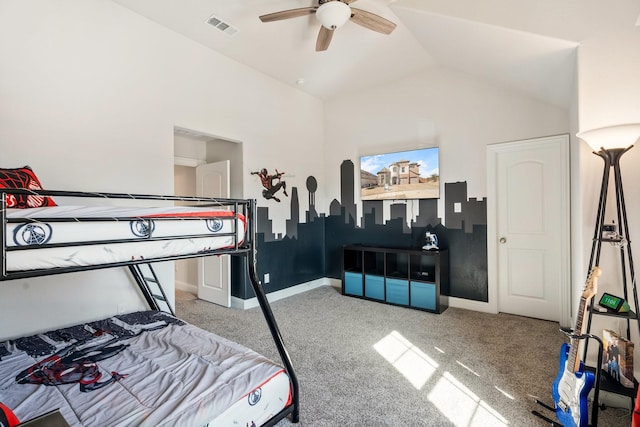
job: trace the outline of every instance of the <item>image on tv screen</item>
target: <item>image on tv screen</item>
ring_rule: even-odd
[[[439,168],[439,151],[437,147],[428,148],[371,155],[361,156],[360,160],[361,180],[361,200],[367,200],[432,199],[439,198],[440,191]]]

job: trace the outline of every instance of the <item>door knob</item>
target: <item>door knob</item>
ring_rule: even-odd
[[[506,237],[501,237],[499,240],[499,241],[501,244],[505,244],[507,241]]]

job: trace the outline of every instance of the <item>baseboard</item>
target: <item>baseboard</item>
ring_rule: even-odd
[[[267,294],[267,298],[270,303],[287,297],[305,292],[309,290],[323,286],[331,286],[341,290],[342,283],[341,279],[337,279],[325,277],[277,291]],[[448,297],[448,303],[449,307],[458,308],[487,313],[494,313],[487,302],[483,302],[454,297]],[[248,309],[258,307],[258,302],[255,297],[247,300],[231,296],[231,308]]]
[[[634,405],[633,398],[619,394],[614,393],[603,390],[600,390],[599,395],[599,403],[603,404],[607,407],[618,408],[623,408],[632,411]],[[592,389],[589,395],[589,399],[591,402],[593,401],[594,389]]]
[[[342,280],[340,279],[328,278],[324,278],[329,281],[329,285],[340,290],[342,289]]]
[[[495,314],[495,311],[492,310],[488,302],[475,301],[462,298],[452,297],[448,297],[448,303],[449,307],[465,309],[475,311],[488,313]]]
[[[197,295],[198,291],[198,290],[197,286],[186,282],[178,281],[176,279],[175,284],[175,288],[177,289]]]
[[[267,294],[267,298],[270,303],[282,299],[298,294],[323,286],[336,286],[334,282],[337,282],[339,288],[341,281],[336,279],[322,278],[307,282]],[[251,298],[246,300],[231,296],[231,307],[239,309],[248,309],[260,306],[256,298]]]

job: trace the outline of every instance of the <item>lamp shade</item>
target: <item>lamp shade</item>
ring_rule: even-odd
[[[346,4],[338,0],[328,1],[319,6],[316,12],[316,17],[326,29],[334,30],[345,24],[347,20],[351,17],[351,8]]]
[[[584,141],[588,144],[596,151],[618,148],[626,148],[635,144],[640,138],[640,124],[626,124],[603,127],[585,131],[579,132],[576,136]]]

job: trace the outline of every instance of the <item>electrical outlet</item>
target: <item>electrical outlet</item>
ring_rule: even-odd
[[[265,274],[264,275],[264,283],[267,284],[270,282],[270,275],[271,274],[267,273]]]

